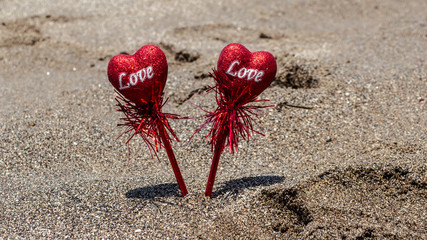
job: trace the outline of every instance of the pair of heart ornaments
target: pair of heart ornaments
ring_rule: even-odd
[[[215,150],[205,194],[210,197],[211,195],[220,155],[226,145],[233,154],[235,148],[237,150],[239,135],[248,140],[251,132],[257,132],[252,129],[251,117],[254,113],[251,109],[261,108],[257,106],[243,107],[248,103],[257,101],[256,97],[264,91],[274,80],[277,69],[277,65],[273,55],[266,51],[251,52],[241,44],[233,43],[226,46],[220,54],[216,68],[211,75],[216,82],[216,86],[211,88],[216,91],[218,107],[215,111],[207,115],[206,123],[213,123],[210,133],[212,146]],[[158,150],[157,145],[163,146],[166,150],[183,196],[187,195],[187,190],[169,141],[167,130],[177,139],[167,120],[173,115],[161,113],[161,109],[163,98],[163,92],[167,78],[168,68],[166,57],[161,49],[153,45],[146,45],[141,48],[133,55],[117,55],[110,60],[108,67],[108,79],[120,94],[119,98],[126,103],[122,104],[118,99],[119,111],[125,112],[124,124],[117,124],[121,126],[128,126],[126,132],[135,131],[128,141],[138,133],[143,138],[150,150]],[[154,140],[154,144],[150,143],[150,139]]]
[[[148,103],[154,101],[162,95],[167,78],[168,70],[168,66],[165,54],[160,48],[154,45],[146,45],[141,48],[133,55],[118,55],[112,58],[108,66],[108,76],[109,80],[116,90],[126,98],[138,105]],[[275,77],[277,69],[275,58],[271,53],[265,51],[251,52],[241,44],[233,43],[226,46],[220,54],[217,65],[217,72],[227,74],[226,83],[228,91],[244,87],[249,89],[247,98],[255,98],[267,88],[271,84]]]

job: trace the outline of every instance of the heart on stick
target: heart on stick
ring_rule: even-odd
[[[271,84],[275,77],[277,69],[276,61],[274,57],[271,53],[264,51],[259,51],[251,53],[247,48],[240,44],[236,43],[232,43],[225,47],[220,54],[217,65],[217,70],[220,75],[226,75],[226,77],[222,77],[222,82],[225,86],[224,94],[228,95],[235,91],[239,91],[238,96],[240,98],[245,102],[252,100],[264,91]]]
[[[257,96],[263,92],[274,80],[277,69],[277,65],[274,57],[270,52],[260,51],[252,53],[242,45],[237,43],[233,43],[226,46],[221,52],[218,61],[216,70],[210,75],[214,78],[216,85],[210,89],[215,90],[218,107],[214,112],[210,112],[206,115],[207,119],[203,125],[196,132],[209,123],[213,125],[208,135],[214,154],[205,192],[205,196],[211,196],[217,170],[219,161],[221,154],[227,146],[233,155],[237,150],[240,137],[248,141],[253,133],[261,133],[255,130],[252,123],[253,117],[258,115],[260,109],[272,106],[267,106],[253,105],[248,103],[262,102],[268,100],[256,100]]]
[[[167,78],[168,70],[168,66],[165,54],[160,48],[154,45],[146,45],[141,48],[133,55],[125,55],[123,54],[117,55],[110,60],[108,67],[108,76],[109,80],[119,93],[123,95],[124,97],[138,105],[143,105],[157,100],[162,94]]]
[[[134,55],[127,55],[121,54],[113,57],[110,61],[108,67],[108,78],[119,94],[116,98],[118,110],[126,116],[121,118],[122,122],[118,126],[126,128],[122,134],[131,134],[126,143],[127,143],[136,135],[140,135],[150,151],[151,155],[156,154],[160,148],[165,148],[183,197],[187,194],[187,190],[170,142],[171,138],[179,141],[167,119],[177,119],[179,115],[162,112],[162,107],[166,104],[163,101],[163,92],[167,78],[168,68],[166,57],[162,50],[158,47],[154,45],[145,45],[138,50]],[[173,138],[169,137],[169,132]]]

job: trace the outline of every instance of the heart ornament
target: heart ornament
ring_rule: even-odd
[[[271,84],[275,77],[277,69],[276,61],[274,57],[271,53],[264,51],[259,51],[251,53],[247,48],[240,44],[236,43],[232,43],[225,47],[220,54],[217,65],[218,74],[225,76],[227,80],[221,82],[226,86],[226,94],[232,94],[233,91],[238,91],[239,97],[245,101],[250,101],[260,94]]]
[[[158,157],[157,153],[161,148],[165,148],[172,167],[183,196],[187,194],[187,190],[170,142],[173,139],[179,141],[167,119],[177,119],[179,115],[162,112],[163,103],[163,92],[167,78],[168,70],[168,66],[165,54],[160,48],[154,45],[145,45],[138,50],[134,55],[128,55],[122,54],[114,56],[109,63],[107,72],[109,80],[119,94],[116,98],[118,110],[126,116],[121,118],[121,123],[116,125],[125,129],[122,134],[129,135],[126,145],[136,135],[140,135],[148,148],[151,155]]]
[[[122,54],[114,56],[110,61],[108,67],[108,76],[109,80],[116,90],[126,98],[138,105],[144,105],[159,99],[163,92],[167,78],[168,70],[168,66],[165,54],[160,48],[154,45],[145,45],[138,50],[134,55],[128,55]]]
[[[257,96],[263,92],[274,80],[277,69],[277,65],[274,56],[270,53],[265,51],[251,52],[241,44],[233,43],[226,46],[221,52],[218,61],[216,70],[210,75],[214,78],[216,85],[210,89],[215,90],[218,107],[214,112],[210,112],[206,115],[207,119],[201,128],[208,124],[212,124],[212,127],[207,137],[211,138],[210,143],[214,152],[212,163],[205,192],[205,196],[211,196],[220,157],[223,150],[228,147],[231,153],[237,152],[240,138],[249,141],[253,133],[262,134],[254,129],[253,121],[253,117],[258,116],[260,109],[273,106],[252,105],[248,103],[267,101],[269,100],[256,100]]]

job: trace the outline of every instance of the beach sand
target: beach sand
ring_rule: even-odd
[[[0,129],[0,238],[21,239],[55,238],[164,239],[424,239],[427,234],[427,113],[426,109],[427,77],[427,2],[423,0],[400,1],[396,0],[325,1],[285,0],[260,1],[146,1],[36,1],[0,0]],[[276,106],[265,110],[256,128],[266,136],[257,135],[248,142],[241,141],[237,155],[224,152],[220,161],[212,199],[203,196],[213,154],[206,138],[207,127],[188,142],[194,131],[203,123],[202,112],[196,105],[212,112],[215,108],[214,94],[202,91],[214,83],[208,74],[213,68],[223,47],[232,42],[242,43],[251,51],[269,51],[276,57],[278,65],[276,81],[259,96]],[[164,95],[170,99],[163,111],[191,118],[170,121],[180,140],[172,144],[190,194],[182,198],[165,151],[159,152],[160,162],[152,158],[142,140],[137,137],[127,146],[117,125],[121,116],[115,106],[115,92],[107,77],[107,66],[111,57],[123,52],[132,54],[145,44],[155,44],[165,51],[169,65],[169,73]]]

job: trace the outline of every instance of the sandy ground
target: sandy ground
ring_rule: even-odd
[[[0,129],[0,238],[74,238],[217,239],[425,239],[427,232],[427,163],[427,66],[427,0],[392,1],[354,0],[350,1],[318,0],[227,1],[219,0],[213,2],[176,0],[158,1],[42,1],[0,0]],[[203,119],[175,120],[172,124],[181,141],[172,143],[190,194],[182,198],[165,153],[160,154],[161,163],[151,158],[142,140],[136,139],[129,144],[131,155],[116,125],[122,115],[115,111],[115,94],[105,74],[109,58],[122,52],[132,53],[145,44],[156,44],[165,51],[169,64],[169,76],[164,95],[170,99],[164,111],[191,117],[201,116],[202,112],[186,100],[210,110],[215,109],[214,94],[198,94],[214,81],[207,75],[216,62],[222,48],[232,42],[242,43],[252,51],[267,50],[278,59],[277,80],[259,97],[271,100],[276,107],[265,110],[258,127],[266,136],[257,136],[248,143],[242,141],[237,155],[224,153],[220,162],[212,199],[205,198],[203,194],[212,155],[206,139],[207,128],[187,143]]]

